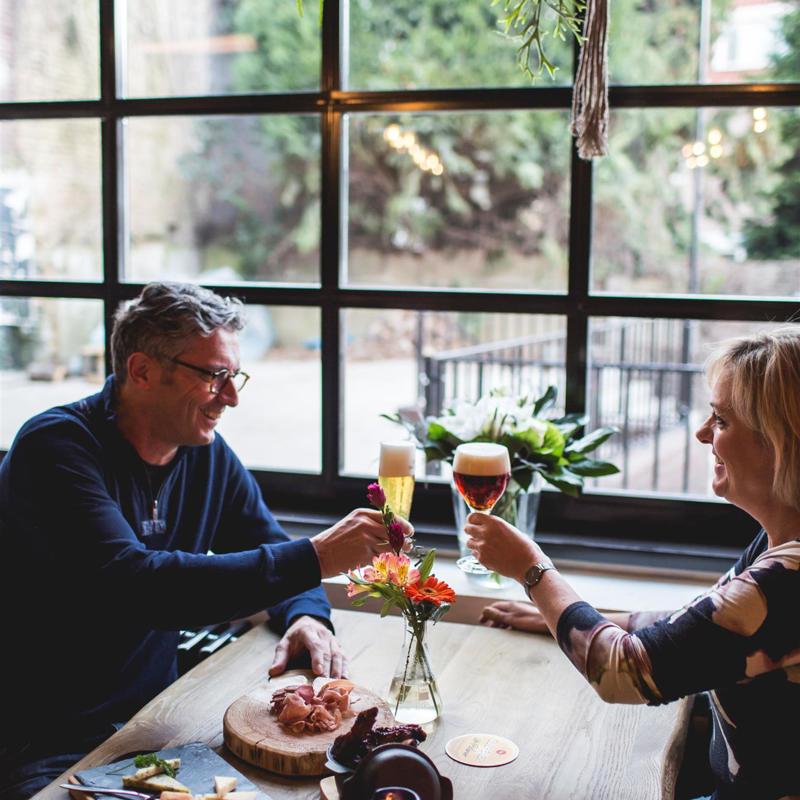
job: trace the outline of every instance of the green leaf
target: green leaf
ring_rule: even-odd
[[[568,445],[566,449],[567,453],[585,453],[594,450],[613,435],[620,431],[615,427],[603,427],[595,430],[578,440]]]
[[[581,476],[596,477],[611,475],[621,472],[618,467],[612,463],[588,458],[580,458],[580,460],[572,461],[567,468],[569,471]]]
[[[434,564],[436,550],[432,548],[426,554],[422,560],[418,568],[420,576],[419,581],[422,584],[429,576]]]
[[[442,617],[450,608],[450,604],[446,603],[441,603],[439,606],[434,608],[430,616],[430,619],[434,624],[439,621]]]
[[[154,766],[160,768],[163,773],[170,777],[175,778],[177,770],[168,762],[154,753],[146,754],[134,756],[134,765],[139,769]]]
[[[425,454],[426,462],[437,461],[452,461],[452,454],[440,447],[436,446],[425,446],[424,450]]]
[[[578,497],[583,487],[583,480],[581,476],[573,474],[566,470],[560,468],[551,470],[539,470],[543,478],[567,495],[574,497]]]
[[[579,434],[588,421],[588,416],[578,413],[571,413],[557,419],[552,419],[551,422],[556,425],[565,437],[565,441],[569,444],[575,436]]]
[[[434,421],[430,421],[428,427],[427,434],[429,439],[433,442],[438,441],[452,435],[444,426],[439,423]]]
[[[534,470],[533,468],[526,464],[522,464],[512,469],[512,480],[516,482],[521,488],[521,489],[526,492],[531,483]]]
[[[557,387],[554,385],[550,385],[542,396],[535,401],[533,409],[533,416],[539,416],[542,411],[544,411],[553,406],[557,397]]]
[[[566,414],[559,418],[555,418],[550,421],[559,426],[570,424],[585,425],[588,421],[588,416],[585,414],[577,412]]]
[[[390,598],[385,601],[381,609],[380,614],[382,618],[388,615],[390,611],[395,604],[394,598]]]
[[[548,421],[547,429],[545,433],[543,445],[534,454],[541,455],[553,454],[559,456],[564,452],[565,442],[564,436],[558,427],[553,423]]]

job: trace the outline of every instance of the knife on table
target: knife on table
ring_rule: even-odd
[[[73,791],[104,795],[109,795],[130,800],[154,800],[155,795],[145,793],[132,790],[107,788],[95,786],[66,783],[58,786],[69,791]]]

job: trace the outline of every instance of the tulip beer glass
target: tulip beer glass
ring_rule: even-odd
[[[408,520],[410,516],[414,487],[415,445],[410,442],[381,442],[378,476],[378,482],[384,492],[388,504],[396,515]]]
[[[510,478],[510,460],[508,450],[504,445],[492,443],[469,443],[459,445],[456,450],[453,465],[453,479],[456,487],[471,511],[490,513],[492,508],[502,495]],[[482,566],[473,555],[468,555],[459,559],[456,564],[465,572],[475,575],[489,575],[491,571]]]

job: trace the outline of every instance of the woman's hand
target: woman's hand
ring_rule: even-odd
[[[549,631],[542,615],[534,605],[528,602],[516,601],[498,601],[484,608],[479,621],[481,624],[492,627],[509,628],[532,633],[547,634]]]
[[[535,563],[543,558],[543,554],[533,541],[499,517],[473,511],[466,519],[465,530],[468,537],[467,546],[484,567],[514,579],[521,581],[526,570]]]

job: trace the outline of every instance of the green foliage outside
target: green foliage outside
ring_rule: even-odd
[[[776,169],[777,175],[781,176],[768,196],[764,199],[769,207],[768,222],[750,221],[745,225],[745,237],[748,254],[753,258],[776,259],[800,258],[800,146],[800,113],[795,109],[781,120],[780,131],[781,140],[788,155]],[[773,59],[772,75],[777,80],[796,80],[800,74],[800,8],[787,15],[783,23],[782,31],[786,46],[785,52]]]
[[[566,111],[537,110],[348,115],[342,128],[349,144],[347,198],[350,279],[356,281],[401,283],[409,263],[419,260],[431,285],[565,289],[571,145]],[[693,109],[668,108],[647,110],[623,109],[611,115],[611,155],[594,163],[593,287],[602,290],[686,291],[692,240],[691,177],[683,167],[681,148],[715,126],[725,132],[725,155],[703,170],[699,251],[700,291],[746,290],[753,266],[741,259],[776,257],[776,246],[758,233],[758,223],[781,215],[779,188],[790,212],[799,187],[791,120],[758,136],[741,126],[750,109],[705,109],[701,120]],[[223,198],[198,224],[203,244],[227,250],[243,278],[318,280],[320,134],[316,118],[274,114],[260,117],[244,135],[239,124],[203,120],[202,151],[187,158],[184,167],[199,182],[224,187]],[[349,89],[362,90],[522,86],[530,83],[516,63],[516,42],[502,36],[501,9],[486,2],[352,0],[350,7]],[[690,0],[615,0],[612,4],[609,53],[611,83],[688,83],[697,81],[698,5]],[[319,85],[320,31],[316,12],[299,16],[294,3],[242,0],[228,3],[230,30],[254,36],[259,48],[232,63],[233,86],[239,92],[315,90]],[[440,157],[445,171],[439,176],[420,170],[406,153],[395,151],[383,138],[390,123],[413,132],[419,144]],[[572,50],[568,43],[553,41],[548,52],[558,69],[554,85],[571,79]],[[713,3],[712,41],[724,23],[729,3]],[[800,52],[787,20],[788,60]],[[453,266],[469,261],[473,265],[460,278]],[[776,163],[793,175],[781,185]],[[788,215],[787,232],[800,236]],[[750,219],[746,243],[741,231]]]

